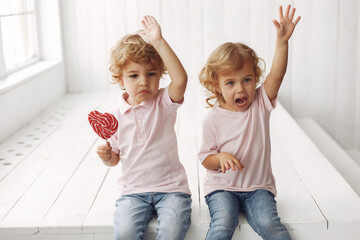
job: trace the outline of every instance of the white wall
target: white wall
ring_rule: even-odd
[[[40,35],[40,54],[41,62],[27,68],[22,71],[10,75],[5,79],[1,79],[0,86],[0,143],[35,117],[41,112],[48,108],[52,103],[66,93],[66,89],[65,72],[62,53],[63,53],[61,37],[59,4],[57,0],[37,0],[37,10],[39,14],[38,28]]]
[[[202,65],[211,51],[220,44],[227,41],[240,41],[252,46],[266,62],[269,71],[274,50],[275,30],[271,20],[278,17],[278,4],[286,5],[290,3],[297,8],[297,12],[302,18],[290,42],[290,55],[288,71],[280,92],[280,100],[295,118],[312,117],[320,124],[346,149],[360,147],[360,43],[359,39],[360,27],[360,3],[356,0],[214,0],[61,0],[62,18],[68,86],[71,92],[77,92],[115,89],[116,87],[109,84],[108,61],[109,49],[122,35],[139,30],[141,16],[148,14],[154,15],[160,22],[164,35],[182,61],[189,75],[189,86],[187,94],[196,94],[201,88],[198,83],[197,76]]]

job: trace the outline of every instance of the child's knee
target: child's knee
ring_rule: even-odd
[[[283,235],[287,237],[289,236],[286,228],[280,221],[280,218],[275,218],[277,219],[272,218],[268,218],[264,217],[257,223],[257,231],[261,236],[266,238],[267,239],[279,239],[278,236],[283,236]],[[289,239],[287,238],[280,238],[283,239]]]
[[[191,211],[191,198],[187,194],[179,193],[175,193],[173,194],[169,194],[166,199],[157,210],[158,210],[158,229],[159,239],[184,239],[185,235],[189,228],[191,223],[191,217],[190,219]]]
[[[138,231],[133,225],[124,223],[126,224],[114,225],[114,238],[115,240],[132,239],[142,239],[142,237],[143,233]]]
[[[158,238],[161,239],[184,239],[187,232],[191,224],[190,211],[191,210],[186,210],[188,211],[180,211],[177,213],[165,216],[164,215],[162,219],[158,219]]]

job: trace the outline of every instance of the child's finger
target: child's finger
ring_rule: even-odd
[[[221,169],[222,173],[225,173],[225,167],[222,163],[221,165]]]
[[[150,24],[149,20],[149,16],[147,15],[145,15],[144,18],[145,24],[148,26]]]
[[[285,13],[285,17],[288,18],[289,18],[289,16],[291,5],[288,5]]]
[[[297,8],[293,8],[291,11],[290,16],[291,17],[289,17],[291,21],[293,20],[296,9]]]
[[[283,10],[282,6],[279,6],[279,20],[281,21],[283,18]]]
[[[278,21],[276,20],[274,20],[272,21],[276,28],[277,29],[279,29],[281,27]]]
[[[225,169],[228,170],[229,170],[230,167],[228,162],[226,160],[225,165]]]
[[[294,22],[295,27],[300,20],[301,18],[299,15],[295,21]]]
[[[244,166],[240,161],[236,161],[235,163],[239,170],[241,170],[245,167]]]
[[[151,19],[152,19],[152,23],[153,23],[158,25],[158,23],[156,19],[152,16]]]
[[[144,29],[148,28],[147,27],[147,26],[144,20],[142,20],[141,23]]]
[[[148,18],[148,16],[144,16],[142,22],[142,23],[144,29],[148,29],[148,28],[150,25]]]
[[[154,17],[149,15],[148,16],[148,20],[150,24],[153,24],[154,22]]]
[[[229,165],[234,172],[236,170],[236,168],[234,163],[234,161],[231,161],[229,162]],[[236,161],[236,160],[235,160]]]

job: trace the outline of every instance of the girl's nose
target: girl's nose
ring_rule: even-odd
[[[239,93],[244,91],[244,88],[242,84],[238,84],[237,88],[237,92],[239,92]]]

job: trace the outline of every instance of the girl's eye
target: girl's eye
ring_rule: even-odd
[[[234,81],[233,81],[226,82],[226,85],[231,85],[229,86],[234,85]]]
[[[147,74],[150,76],[156,76],[158,74],[155,72],[151,72]]]
[[[248,78],[244,79],[245,84],[246,82],[250,82],[251,80],[251,78]]]

